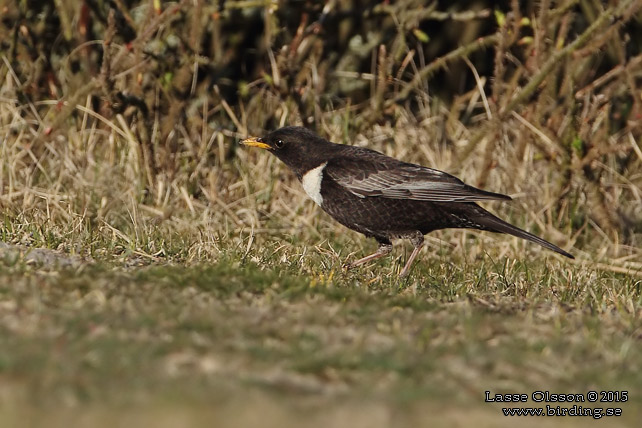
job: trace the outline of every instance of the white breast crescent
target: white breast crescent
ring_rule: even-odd
[[[316,203],[321,206],[323,199],[321,195],[321,184],[323,176],[323,171],[327,164],[327,161],[317,167],[310,170],[302,176],[302,184],[303,188],[308,196]]]

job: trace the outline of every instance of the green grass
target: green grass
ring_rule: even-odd
[[[629,391],[629,402],[619,404],[625,415],[615,421],[623,426],[640,419],[642,404],[640,282],[635,276],[606,272],[583,265],[570,265],[553,258],[537,258],[527,262],[485,257],[471,261],[425,253],[408,280],[399,281],[395,273],[402,261],[393,259],[345,273],[326,253],[311,250],[295,263],[281,263],[277,248],[268,243],[247,254],[230,249],[217,262],[188,265],[155,263],[131,268],[117,262],[83,263],[70,269],[6,258],[0,272],[0,377],[5,385],[0,420],[9,421],[21,411],[62,420],[79,408],[99,427],[99,415],[117,410],[111,417],[125,421],[133,413],[156,425],[169,414],[195,422],[215,412],[220,423],[233,425],[240,401],[249,400],[245,413],[266,411],[286,426],[296,426],[296,414],[316,400],[310,423],[338,413],[343,421],[369,419],[361,413],[362,407],[409,413],[398,422],[414,426],[429,414],[426,409],[448,409],[438,414],[445,425],[457,420],[455,409],[468,409],[487,423],[511,425],[511,418],[500,417],[500,405],[484,403],[484,391],[528,393],[543,389],[558,393],[585,393],[592,390]],[[305,249],[301,245],[286,249],[288,260]],[[573,427],[579,420],[560,420]]]

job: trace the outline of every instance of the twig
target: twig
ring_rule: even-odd
[[[484,49],[495,44],[499,41],[499,34],[495,34],[478,39],[467,45],[461,47],[435,60],[419,71],[413,78],[400,92],[395,98],[386,102],[386,108],[403,101],[410,96],[411,92],[424,83],[424,80],[429,78],[433,74],[440,69],[445,68],[448,62],[463,57],[467,56],[472,53],[479,50]]]
[[[488,120],[492,120],[492,115],[488,101],[484,89],[484,82],[482,82],[480,77],[476,69],[467,57],[464,57],[464,60],[473,73],[479,92],[481,96]]]
[[[502,116],[511,111],[524,102],[532,95],[544,80],[558,66],[562,63],[562,59],[574,52],[590,41],[596,31],[609,20],[615,20],[621,17],[624,12],[635,0],[622,1],[617,7],[612,7],[608,9],[603,13],[574,41],[562,49],[553,53],[553,55],[544,64],[539,71],[520,92],[516,94],[504,109],[500,112]],[[621,21],[619,25],[624,24]]]

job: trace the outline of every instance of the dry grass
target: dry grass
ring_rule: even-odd
[[[7,225],[4,238],[11,241],[35,240],[34,245],[45,245],[82,253],[119,246],[152,258],[160,251],[179,253],[182,260],[209,260],[216,257],[216,242],[251,235],[255,246],[279,233],[320,241],[320,232],[344,233],[311,205],[286,170],[268,155],[237,151],[236,140],[249,132],[308,119],[302,105],[314,104],[311,118],[321,134],[333,140],[371,147],[402,159],[446,170],[474,185],[515,196],[516,203],[491,208],[525,228],[532,230],[588,259],[611,266],[640,270],[641,186],[640,115],[638,56],[630,56],[622,27],[635,17],[636,3],[626,2],[601,14],[601,21],[620,17],[613,26],[601,25],[599,19],[574,40],[569,28],[573,19],[583,22],[572,8],[544,9],[524,22],[515,10],[500,19],[505,23],[493,37],[496,49],[492,76],[480,76],[471,62],[467,62],[478,83],[469,92],[456,96],[449,108],[430,97],[429,70],[456,63],[464,52],[438,59],[424,67],[416,61],[417,49],[406,43],[407,57],[391,56],[390,47],[372,51],[377,61],[370,74],[359,75],[371,85],[370,100],[387,99],[386,103],[366,102],[327,107],[322,93],[331,80],[327,57],[306,50],[300,45],[320,42],[314,30],[290,41],[290,50],[298,46],[296,57],[272,57],[273,87],[264,77],[251,83],[247,97],[231,107],[216,89],[206,90],[207,80],[190,76],[192,99],[180,100],[161,81],[154,83],[153,57],[136,66],[131,62],[148,50],[152,31],[162,25],[171,26],[178,9],[188,21],[197,12],[182,4],[143,24],[139,38],[126,47],[113,42],[106,50],[100,75],[78,90],[69,68],[79,51],[57,61],[63,65],[50,89],[67,94],[57,101],[24,96],[29,80],[40,78],[3,55],[2,118],[3,139],[0,184]],[[494,238],[502,254],[520,254],[516,240]],[[411,17],[394,8],[375,11],[411,21],[401,27],[415,28]],[[160,236],[182,236],[181,249],[167,247]],[[93,93],[100,87],[106,104],[97,109]],[[132,99],[144,102],[154,93],[145,115]],[[154,36],[159,44],[174,35],[169,29]],[[451,243],[462,233],[435,235]],[[388,42],[402,51],[400,33]],[[283,68],[288,61],[297,63],[292,76]],[[595,67],[601,63],[613,67],[596,74]],[[601,59],[600,47],[609,52],[608,60]],[[296,80],[297,88],[278,89]],[[475,42],[467,49],[474,52],[482,44]],[[294,89],[302,93],[305,100],[296,100]]]

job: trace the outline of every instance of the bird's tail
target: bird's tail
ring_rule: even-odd
[[[506,233],[538,244],[546,248],[569,258],[574,259],[574,256],[551,243],[539,237],[517,227],[512,225],[486,211],[485,214],[474,219],[474,222],[478,224],[480,229],[501,233]]]

